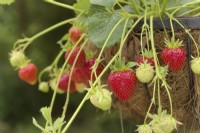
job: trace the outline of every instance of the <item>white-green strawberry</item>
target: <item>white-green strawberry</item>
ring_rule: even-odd
[[[19,68],[24,65],[27,61],[26,57],[23,52],[19,51],[12,51],[10,54],[10,62],[13,67]]]
[[[111,94],[112,96],[112,94],[113,93],[108,90],[100,87],[98,87],[94,88],[94,89],[90,95],[90,100],[93,105],[98,108],[104,110],[109,110],[111,106],[112,100]]]
[[[152,66],[148,63],[144,63],[140,64],[138,68],[136,70],[136,75],[139,81],[143,83],[148,83],[149,82],[153,79],[154,75],[154,70]]]
[[[176,128],[177,130],[177,124],[181,124],[181,123],[177,121],[170,115],[167,115],[160,118],[160,123],[159,124],[161,129],[166,133],[170,133],[173,132]]]
[[[151,126],[150,126],[146,124],[142,125],[139,125],[137,130],[135,130],[139,132],[137,133],[152,133],[152,131]]]
[[[42,82],[39,84],[39,88],[37,88],[41,91],[46,93],[49,92],[49,86],[47,82]]]
[[[191,62],[191,70],[196,74],[200,74],[200,57],[196,58],[193,58]]]

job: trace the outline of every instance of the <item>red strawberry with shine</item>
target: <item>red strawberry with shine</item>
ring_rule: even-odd
[[[58,87],[62,90],[66,92],[68,87],[69,80],[70,76],[69,74],[63,74],[59,82]],[[74,81],[71,81],[70,86],[70,93],[71,93],[75,92],[76,88],[75,90],[75,85]]]
[[[125,70],[123,71],[117,71],[111,72],[108,78],[109,85],[114,93],[120,101],[124,102],[128,101],[132,97],[134,93],[137,80],[136,77],[135,73],[131,70]]]
[[[144,63],[144,62],[148,63],[152,66],[153,66],[154,68],[155,64],[152,51],[150,50],[145,49],[143,53],[144,54],[142,54],[136,58],[136,61],[139,65]]]
[[[34,64],[31,63],[22,68],[18,71],[18,75],[20,79],[32,85],[34,85],[37,81],[37,66]]]
[[[71,27],[69,31],[69,35],[71,42],[75,43],[80,39],[82,34],[81,30],[77,27]]]
[[[153,57],[150,58],[144,57],[140,55],[140,56],[137,57],[136,61],[139,65],[144,63],[145,61],[151,65],[151,66],[155,66],[155,63]]]
[[[167,47],[163,49],[161,57],[163,61],[167,66],[168,64],[169,69],[174,72],[176,72],[180,71],[183,66],[186,59],[186,54],[183,48],[180,48],[180,44],[182,43],[177,40],[176,42],[172,40],[172,42],[166,41],[167,45]]]
[[[85,80],[87,80],[83,71],[83,69],[79,68],[74,68],[72,74],[72,78],[75,83],[83,83],[87,81]]]
[[[72,52],[69,58],[68,63],[68,64],[72,66],[75,60],[77,55],[78,55],[79,51],[80,51],[80,53],[77,59],[77,61],[75,65],[76,68],[82,68],[85,64],[86,57],[85,52],[82,48],[81,52],[80,50],[80,46],[79,46],[75,48]],[[69,55],[71,51],[72,50],[68,50],[65,54],[65,58],[66,60]]]
[[[94,66],[96,59],[94,58],[90,58],[92,59],[87,59],[85,64],[83,68],[84,73],[88,81],[89,80],[91,79],[92,67]],[[98,75],[99,77],[100,72],[101,73],[103,69],[103,67],[101,63],[100,62],[96,70],[97,77]],[[93,74],[92,77],[93,80],[97,79],[95,78],[95,74]]]

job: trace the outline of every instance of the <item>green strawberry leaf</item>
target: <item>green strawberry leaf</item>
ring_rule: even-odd
[[[0,0],[0,4],[5,5],[9,5],[15,1],[16,0]]]
[[[100,6],[96,6],[92,5],[89,12],[88,23],[88,36],[89,38],[97,47],[102,48],[109,35],[113,29],[120,20],[124,18],[119,12],[114,12],[106,10],[104,7]],[[106,46],[107,47],[113,46],[115,43],[120,41],[124,27],[125,23],[125,18],[116,28],[112,34]],[[131,22],[132,21],[129,21],[129,23],[127,27],[126,27],[127,29]]]
[[[59,117],[59,118],[56,119],[53,125],[53,127],[55,131],[62,127],[65,122],[63,121],[64,119]]]
[[[82,11],[88,12],[89,10],[90,4],[90,0],[75,0],[78,2],[73,5],[74,8],[84,10]]]
[[[127,68],[131,68],[136,66],[138,64],[135,62],[129,62],[126,64]]]
[[[42,131],[46,131],[45,130],[42,126],[39,125],[35,118],[32,118],[32,121],[35,126],[36,127]]]
[[[96,5],[107,7],[112,8],[115,4],[115,0],[91,0],[91,4]]]
[[[51,112],[50,108],[46,107],[42,107],[44,108],[40,108],[42,109],[40,110],[43,116],[48,123],[52,123]]]

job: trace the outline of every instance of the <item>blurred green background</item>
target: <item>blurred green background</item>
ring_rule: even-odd
[[[18,0],[10,6],[4,6],[0,5],[0,133],[39,133],[39,130],[32,125],[32,117],[34,117],[42,122],[43,122],[39,111],[41,107],[49,105],[51,100],[52,92],[45,94],[38,91],[38,85],[31,86],[18,79],[17,71],[13,70],[9,63],[9,53],[12,49],[12,45],[18,38],[22,38],[23,35],[30,37],[42,30],[54,24],[71,17],[74,16],[73,12],[62,8],[51,5],[40,0]],[[87,102],[67,133],[121,133],[121,130],[119,114],[113,109],[109,112],[103,112],[95,108],[88,102]],[[58,53],[60,47],[56,43],[68,30],[71,25],[67,25],[53,31],[46,35],[38,39],[30,46],[26,52],[26,55],[33,60],[32,61],[38,65],[39,70],[40,70],[51,63]],[[83,97],[83,94],[72,94],[69,109],[67,116],[69,118],[75,110],[79,103]],[[60,95],[57,97],[53,115],[56,117],[61,114],[62,109],[65,99],[65,95]],[[132,121],[128,120],[124,120],[125,133],[134,133],[134,127]],[[74,0],[67,0],[70,2],[63,1],[59,2],[65,2],[69,4],[73,4]]]

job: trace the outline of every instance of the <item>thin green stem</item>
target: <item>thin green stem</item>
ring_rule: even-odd
[[[54,5],[59,6],[64,8],[69,9],[74,11],[83,12],[83,10],[75,8],[72,6],[65,4],[52,0],[44,0],[45,2],[50,3]]]
[[[135,5],[137,4],[133,1],[135,0],[130,0],[131,3],[137,14],[140,14],[138,7],[138,5]]]
[[[124,25],[122,36],[120,44],[122,43],[123,43],[123,42],[125,35],[127,27],[127,25],[129,21],[129,19],[126,19],[126,21]],[[120,59],[122,55],[122,49],[124,48],[120,47],[119,50],[119,55]],[[122,45],[120,45],[120,46],[121,46]]]
[[[175,34],[173,25],[172,18],[170,15],[169,19],[170,17],[170,24],[172,35],[172,39],[175,40]]]
[[[153,97],[152,97],[150,105],[147,112],[144,120],[144,123],[145,125],[148,117],[148,113],[149,114],[151,109],[153,105],[153,102],[155,105],[155,99],[156,85],[156,80],[155,80],[153,92]]]
[[[170,108],[171,116],[173,115],[173,108],[171,95],[169,91],[169,89],[166,82],[164,81],[163,83],[168,95],[170,104]]]
[[[195,8],[185,12],[179,15],[179,17],[181,17],[193,12],[194,12],[200,9],[199,5],[198,7]]]
[[[160,74],[159,69],[157,57],[157,55],[154,42],[154,38],[153,34],[154,36],[153,29],[153,17],[151,14],[150,19],[150,36],[152,49],[154,61],[155,63],[156,74],[160,75],[158,74]]]
[[[102,47],[98,57],[97,60],[100,60],[101,57],[105,48],[106,48],[106,46],[109,40],[113,34],[115,30],[120,24],[124,19],[125,18],[123,18],[118,21],[118,22],[113,28],[109,34],[104,44],[103,43],[103,47]]]
[[[190,37],[194,43],[197,51],[197,56],[200,57],[200,55],[198,45],[197,43],[188,30],[175,18],[172,19],[179,24],[185,31]]]
[[[61,81],[60,80],[65,68],[67,65],[69,58],[71,55],[76,46],[78,46],[78,45],[84,37],[85,35],[84,33],[82,36],[75,45],[70,52],[69,55],[65,61],[61,69],[61,71],[58,77],[57,81]],[[50,109],[52,112],[53,106],[55,101],[58,88],[58,86],[59,82],[56,82],[56,84],[52,98],[50,105]],[[47,122],[46,125],[47,127]]]
[[[196,0],[196,1],[189,2],[183,5],[178,8],[175,9],[177,10],[175,10],[170,14],[172,15],[179,11],[180,9],[184,9],[183,8],[188,6],[189,5],[196,4],[200,3],[200,0]]]
[[[26,51],[25,50],[29,45],[30,44],[35,40],[40,37],[49,32],[59,27],[71,22],[75,20],[77,18],[74,18],[70,19],[63,21],[48,28],[42,31],[30,38],[29,39],[29,40],[24,46],[22,50],[22,51]]]
[[[124,0],[117,0],[121,3],[129,5],[133,5],[129,2]]]
[[[121,131],[121,133],[124,133],[124,128],[123,119],[122,110],[120,105],[119,103],[119,107],[120,119]]]
[[[167,3],[168,5],[169,0],[164,0],[164,2],[163,2],[160,14],[162,17],[162,13],[163,15],[166,9]]]
[[[158,103],[160,109],[161,107],[161,102],[160,89],[160,81],[159,78],[157,83],[158,91]]]
[[[115,1],[120,8],[123,12],[126,12],[123,7],[119,2],[120,1],[116,0]]]
[[[70,71],[69,84],[68,82],[67,96],[66,101],[64,106],[63,109],[62,117],[64,117],[66,113],[69,101],[69,98],[70,94],[69,96],[71,82],[72,78],[72,74],[75,67],[76,61],[77,63],[78,57],[79,57],[82,50],[88,41],[88,39],[86,40],[85,41],[80,48],[80,49],[77,54],[77,56],[76,56]]]

